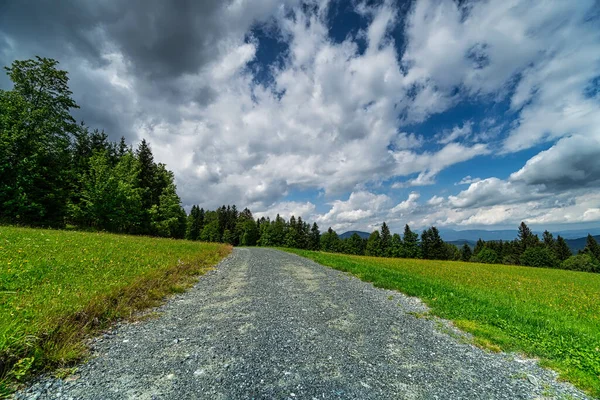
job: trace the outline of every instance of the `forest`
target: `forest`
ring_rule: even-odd
[[[111,141],[106,133],[77,122],[70,112],[78,107],[68,86],[68,73],[57,68],[58,62],[52,59],[39,58],[16,62],[5,69],[13,84],[12,90],[0,90],[0,222],[6,224],[60,228],[73,227],[78,229],[228,243],[235,246],[274,246],[372,256],[453,260],[558,268],[600,273],[600,247],[591,235],[587,238],[586,248],[576,255],[572,254],[562,237],[555,238],[547,230],[541,239],[523,222],[519,227],[518,238],[512,241],[478,241],[473,251],[466,243],[461,249],[443,241],[437,228],[432,226],[419,234],[406,225],[402,236],[392,233],[385,222],[365,240],[356,234],[343,240],[330,228],[321,235],[318,225],[292,216],[288,221],[280,217],[255,219],[249,209],[238,211],[235,205],[208,210],[193,205],[188,216],[182,205],[176,190],[174,174],[163,164],[155,162],[149,143],[143,139],[135,149],[122,137],[118,143]]]

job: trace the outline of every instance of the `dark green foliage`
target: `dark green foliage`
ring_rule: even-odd
[[[405,225],[403,237],[403,245],[404,257],[409,258],[417,258],[421,257],[420,249],[419,240],[418,234],[411,231],[409,225]]]
[[[555,245],[555,240],[552,234],[547,230],[546,229],[543,233],[542,239],[544,246],[545,246],[550,249],[553,249]]]
[[[518,229],[518,242],[520,246],[520,255],[526,250],[533,247],[537,246],[539,243],[539,238],[533,234],[529,227],[522,221]]]
[[[191,240],[199,240],[201,231],[203,227],[204,221],[204,210],[199,208],[198,206],[194,205],[192,208],[188,218],[186,234],[186,239]]]
[[[58,61],[38,57],[34,60],[16,61],[6,70],[15,87],[9,91],[0,91],[0,183],[0,215],[8,222],[32,225],[40,225],[60,227],[64,225],[67,214],[67,204],[72,178],[69,167],[71,138],[78,128],[70,113],[71,109],[78,108],[68,87],[68,78],[67,73],[56,68]]]
[[[353,233],[349,238],[343,240],[344,253],[356,255],[364,255],[366,245],[366,241],[360,237],[357,233]]]
[[[485,247],[475,256],[473,261],[478,262],[492,264],[496,264],[500,261],[497,252],[489,248]]]
[[[327,232],[322,235],[320,239],[321,243],[321,250],[328,252],[339,252],[341,249],[341,243],[339,238],[336,232],[330,227]]]
[[[462,247],[460,251],[460,259],[463,261],[470,261],[471,257],[472,257],[473,253],[470,247],[466,242]]]
[[[382,249],[381,236],[378,230],[372,232],[367,241],[365,252],[365,255],[370,256],[375,256],[377,257],[382,256]]]
[[[308,241],[309,243],[309,249],[312,250],[319,250],[320,248],[320,232],[317,224],[315,223],[314,222],[311,228]]]
[[[588,234],[586,242],[586,245],[583,251],[584,254],[588,254],[595,258],[596,260],[600,260],[600,247],[594,238],[591,234]]]
[[[432,259],[443,260],[448,259],[448,255],[447,250],[445,244],[441,238],[438,230],[435,226],[423,231],[421,238],[421,253],[423,259]]]
[[[390,253],[389,257],[404,257],[405,252],[404,249],[402,240],[399,234],[395,233],[392,236],[391,246]]]
[[[600,272],[600,262],[589,254],[584,253],[582,254],[574,255],[568,258],[561,263],[560,268],[568,270],[580,271],[587,272]]]
[[[520,264],[526,266],[545,268],[556,268],[558,265],[558,261],[551,250],[545,247],[541,247],[532,247],[528,248],[524,251],[520,257]]]
[[[485,246],[485,242],[480,238],[481,239],[478,239],[474,248],[473,255],[477,256],[479,253],[479,252],[483,250]]]
[[[385,222],[384,221],[381,227],[381,255],[385,257],[390,257],[391,255],[391,248],[392,242],[391,244],[392,239],[391,234],[389,228]]]
[[[559,235],[556,240],[556,242],[554,246],[554,253],[556,258],[561,262],[571,257],[572,253],[565,240]]]
[[[155,164],[149,144],[143,139],[134,155],[123,137],[119,144],[111,142],[104,131],[95,130],[91,132],[83,123],[78,125],[70,113],[77,105],[71,97],[66,72],[57,69],[58,61],[39,57],[34,60],[15,61],[7,71],[14,85],[11,91],[0,91],[0,183],[0,214],[5,222],[22,224],[61,227],[68,223],[82,228],[183,238],[186,231],[186,216],[176,193],[173,174],[162,164]],[[198,237],[197,229],[192,233]]]

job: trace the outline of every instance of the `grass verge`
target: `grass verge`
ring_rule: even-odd
[[[430,307],[433,314],[453,321],[459,328],[474,334],[476,343],[491,348],[520,352],[540,359],[541,364],[559,372],[561,378],[569,381],[593,396],[600,397],[600,274],[596,274],[550,269],[444,261],[378,258],[325,253],[291,249],[284,249],[329,267],[348,272],[379,287],[401,291],[407,295],[420,297]]]
[[[7,395],[34,372],[66,366],[82,358],[87,353],[83,339],[105,328],[118,319],[130,318],[139,310],[158,305],[166,295],[183,291],[194,283],[197,277],[215,265],[232,250],[229,246],[188,241],[96,233],[34,229],[0,226],[0,397]]]

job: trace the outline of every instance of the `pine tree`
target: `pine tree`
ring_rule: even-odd
[[[417,233],[413,233],[410,228],[409,225],[405,225],[403,237],[403,248],[405,257],[410,258],[417,258],[421,257],[420,252],[419,238]]]
[[[597,260],[600,261],[600,247],[594,238],[591,234],[588,234],[586,241],[586,245],[583,251],[584,254],[588,254]]]
[[[297,223],[295,217],[292,215],[289,222],[289,226],[285,235],[285,246],[289,248],[298,248],[298,241],[299,237]]]
[[[395,233],[392,236],[391,244],[391,248],[389,256],[398,258],[399,257],[404,257],[404,252],[402,240],[399,234]]]
[[[381,237],[380,232],[376,230],[372,232],[367,241],[365,252],[365,255],[370,256],[382,257],[382,248]]]
[[[327,232],[321,236],[321,249],[326,252],[340,252],[341,243],[339,238],[336,232],[330,227],[329,227]]]
[[[121,158],[130,151],[130,150],[127,144],[124,136],[122,136],[119,143],[117,147],[117,155],[119,159]]]
[[[423,230],[422,234],[421,235],[421,255],[423,259],[431,259],[432,257],[431,251],[432,243],[430,236],[430,231],[429,229],[427,230]]]
[[[476,243],[475,247],[474,248],[473,255],[477,256],[481,250],[482,251],[486,246],[486,242],[479,238]]]
[[[547,230],[546,229],[543,233],[543,239],[544,246],[550,249],[553,249],[555,245],[555,240],[552,234]]]
[[[464,243],[464,244],[461,249],[460,256],[461,260],[464,261],[470,261],[470,260],[472,256],[472,251],[470,247],[467,243]]]
[[[447,246],[441,238],[439,231],[434,225],[429,229],[430,249],[430,258],[433,259],[442,260],[449,259],[449,255],[447,250]],[[452,259],[453,257],[454,249],[452,249]]]
[[[521,253],[527,249],[536,246],[539,242],[539,238],[533,234],[529,227],[522,221],[518,230],[518,240],[520,247]]]
[[[570,257],[571,257],[572,253],[566,242],[562,236],[558,235],[554,247],[554,253],[557,259],[562,262]]]
[[[383,222],[381,229],[381,255],[384,257],[389,257],[391,252],[391,234],[389,228],[385,222]]]
[[[309,244],[309,249],[312,250],[316,251],[320,250],[320,232],[317,224],[313,222],[313,224],[310,231]]]
[[[365,242],[355,231],[346,241],[346,249],[349,254],[359,255],[363,255],[365,251]]]

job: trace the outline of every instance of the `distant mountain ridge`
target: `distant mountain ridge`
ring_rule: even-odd
[[[349,231],[345,232],[340,235],[339,236],[340,239],[345,239],[351,237],[354,233],[358,234],[361,238],[366,239],[370,236],[370,233],[361,231]]]

